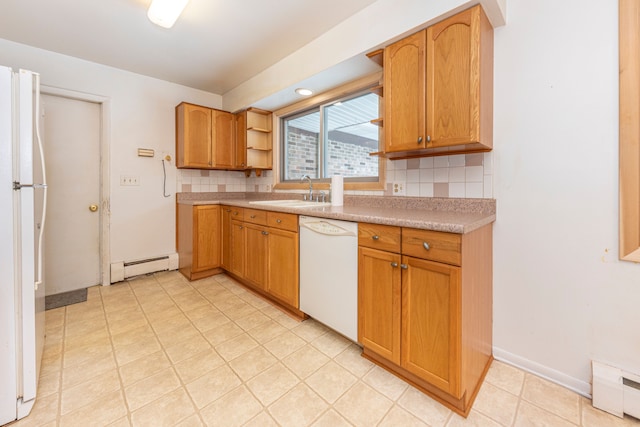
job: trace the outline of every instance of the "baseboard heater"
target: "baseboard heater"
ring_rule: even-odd
[[[174,270],[178,269],[178,253],[174,253],[168,255],[145,259],[125,262],[124,261],[113,263],[111,265],[111,283],[119,282],[132,277],[161,271]]]
[[[621,417],[625,414],[632,416],[636,418],[640,418],[640,375],[627,372],[619,368],[608,365],[597,361],[592,361],[593,377],[593,406],[617,416]]]

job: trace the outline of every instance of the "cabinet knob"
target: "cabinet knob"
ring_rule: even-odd
[[[282,222],[282,220],[280,219],[276,219],[276,221],[278,224]]]
[[[400,264],[400,266],[401,268],[406,270],[407,268],[408,270],[408,265],[406,264]]]
[[[423,242],[423,246],[425,250],[430,250],[430,246],[427,242]]]
[[[239,226],[239,229],[243,229],[244,227],[243,226]]]
[[[395,268],[398,267],[398,263],[396,262],[391,262],[391,266]]]
[[[377,241],[377,239],[378,241],[380,237],[378,235],[374,235],[373,234],[372,239]]]
[[[251,215],[250,218],[253,219],[257,216],[255,215]]]
[[[224,210],[227,212],[231,212],[231,210],[229,209]]]
[[[265,235],[265,236],[269,234],[267,231],[262,231],[262,234]]]
[[[423,137],[421,136],[419,136],[417,142],[418,144],[422,143],[423,139]]]
[[[233,214],[237,216],[239,213],[240,212],[237,211],[233,212]]]
[[[431,142],[431,137],[428,135],[426,140],[427,142]]]

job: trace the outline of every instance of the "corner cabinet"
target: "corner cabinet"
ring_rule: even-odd
[[[467,415],[492,360],[492,261],[491,224],[464,235],[371,224],[359,224],[359,340],[363,346],[363,355],[399,376],[463,416]]]
[[[384,48],[384,131],[385,145],[383,155],[389,158],[401,158],[488,151],[492,150],[493,94],[493,30],[481,6],[477,5]]]

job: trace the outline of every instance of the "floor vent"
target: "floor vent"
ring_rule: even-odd
[[[160,271],[175,270],[178,268],[178,253],[173,253],[173,254],[141,260],[137,260],[125,262],[117,262],[111,264],[111,283],[119,282],[132,277]]]
[[[604,364],[600,362],[592,361],[593,377],[593,406],[617,416],[622,417],[626,414],[640,419],[640,375],[629,373],[619,368]]]

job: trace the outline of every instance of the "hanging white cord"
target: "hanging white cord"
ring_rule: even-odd
[[[163,195],[166,199],[167,198],[171,196],[170,194],[166,194],[166,180],[167,176],[166,175],[165,161],[163,158],[162,162],[163,170],[163,178],[164,176],[163,183]]]
[[[42,177],[43,199],[42,217],[40,223],[38,251],[38,259],[37,276],[35,284],[35,288],[38,289],[39,285],[43,283],[43,273],[42,275],[43,263],[42,259],[43,253],[43,239],[45,226],[47,203],[47,185],[45,161],[42,139],[40,133],[40,95],[40,74],[34,74],[35,80],[35,108],[34,106],[36,136],[41,160]]]

